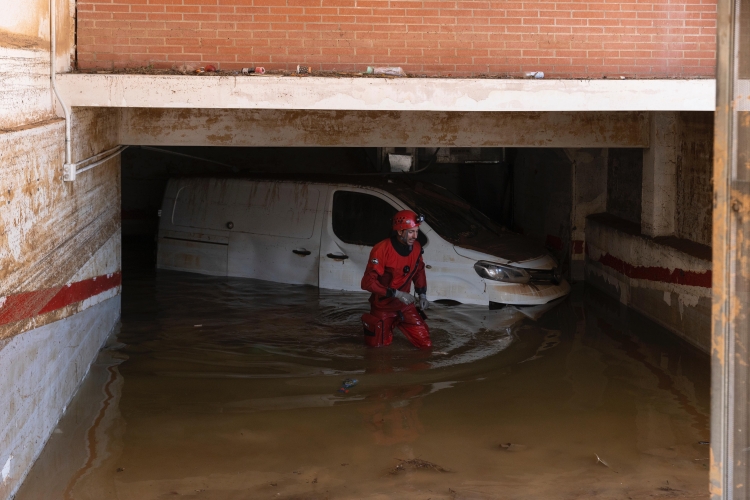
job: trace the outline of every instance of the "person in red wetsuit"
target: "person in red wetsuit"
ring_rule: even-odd
[[[366,344],[374,347],[391,345],[393,330],[397,326],[412,344],[421,349],[429,349],[432,345],[424,314],[416,309],[416,302],[422,311],[430,307],[426,297],[426,286],[425,265],[422,258],[423,249],[417,239],[420,224],[423,219],[410,210],[397,212],[393,219],[393,227],[394,233],[391,237],[376,244],[371,251],[368,264],[361,282],[362,289],[372,293],[369,301],[371,305],[370,313],[362,316]],[[413,282],[418,299],[410,291]]]

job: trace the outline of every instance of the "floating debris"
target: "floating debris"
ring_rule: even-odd
[[[400,462],[396,466],[389,470],[389,474],[396,474],[407,471],[409,469],[418,470],[420,469],[425,470],[429,470],[446,473],[450,471],[436,464],[420,459],[396,459]]]
[[[526,446],[521,444],[511,443],[502,443],[498,446],[504,450],[512,452],[519,451],[526,449]]]
[[[358,384],[358,379],[346,379],[342,382],[342,386],[348,389]]]
[[[367,67],[365,74],[384,75],[388,76],[401,77],[406,77],[407,75],[401,67]]]
[[[349,392],[348,390],[358,384],[358,379],[345,379],[342,383],[342,387],[339,388],[338,392],[345,393],[345,394]]]
[[[672,488],[668,486],[665,486],[657,488],[657,490],[668,492],[675,492],[679,491],[679,490]]]
[[[608,463],[601,458],[600,458],[598,454],[595,453],[595,456],[597,460],[597,464],[601,463],[603,465],[608,468],[610,468],[613,472],[618,473],[618,471],[614,470]]]

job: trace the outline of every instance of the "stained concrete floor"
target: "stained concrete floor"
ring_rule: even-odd
[[[709,357],[594,291],[578,285],[571,297],[535,321],[513,307],[491,311],[483,307],[435,305],[429,313],[435,348],[430,354],[415,350],[400,334],[389,348],[365,349],[358,318],[366,308],[366,296],[256,281],[126,268],[124,275],[122,326],[103,350],[15,499],[292,499],[417,498],[421,499],[646,498],[707,498],[709,415]],[[346,377],[360,380],[347,394],[337,391]]]

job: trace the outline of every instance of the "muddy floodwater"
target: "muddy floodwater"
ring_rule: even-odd
[[[398,333],[389,348],[365,349],[358,317],[367,309],[367,294],[324,291],[313,288],[172,272],[126,271],[122,299],[122,325],[101,353],[15,499],[375,499],[708,498],[709,358],[597,292],[583,288],[537,320],[512,307],[496,310],[475,306],[434,304],[428,315],[435,350],[420,353]],[[338,391],[344,379],[359,380],[348,392]]]

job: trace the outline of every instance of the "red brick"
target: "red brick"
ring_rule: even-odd
[[[132,5],[131,8],[131,12],[141,12],[145,13],[156,12],[165,12],[166,6],[162,5]]]
[[[446,1],[388,0],[203,0],[116,0],[78,4],[78,48],[81,67],[137,66],[150,63],[171,65],[186,61],[202,60],[238,65],[265,61],[278,67],[290,67],[301,59],[317,68],[327,69],[377,63],[399,64],[418,74],[518,74],[530,65],[549,72],[549,77],[600,77],[605,74],[635,76],[711,76],[715,51],[716,1],[683,0],[676,4],[661,0],[580,2],[472,0]]]

